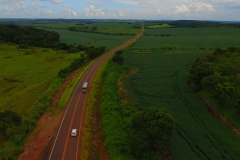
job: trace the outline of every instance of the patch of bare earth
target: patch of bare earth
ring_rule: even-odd
[[[51,107],[51,112],[47,112],[44,114],[42,116],[39,120],[34,130],[30,133],[30,137],[26,143],[24,147],[25,151],[19,156],[18,160],[46,160],[47,157],[49,152],[51,142],[60,125],[62,119],[63,113],[64,115],[65,110],[62,111],[58,113],[57,110],[57,103],[61,97],[61,96],[65,90],[68,85],[76,75],[80,72],[81,68],[72,73],[67,79],[58,92],[55,96],[51,104],[50,109]]]

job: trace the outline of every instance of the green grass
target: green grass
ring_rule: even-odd
[[[121,160],[129,160],[133,159],[130,153],[130,149],[131,150],[128,138],[129,128],[131,117],[134,112],[134,106],[129,105],[122,105],[118,96],[117,91],[117,83],[118,79],[124,74],[121,71],[121,67],[115,63],[109,62],[107,67],[102,76],[104,83],[102,93],[102,97],[100,109],[101,109],[101,113],[102,123],[101,121],[104,137],[105,137],[104,142],[104,146],[106,147],[108,155],[109,155],[110,159],[116,160],[120,159]]]
[[[81,53],[69,54],[65,52],[61,51],[56,52],[55,50],[41,48],[19,49],[18,50],[16,45],[2,44],[0,46],[0,66],[2,70],[0,75],[1,79],[0,88],[0,112],[6,109],[10,109],[16,112],[22,116],[22,124],[13,128],[7,130],[8,139],[0,143],[0,159],[16,159],[19,154],[23,152],[23,146],[31,131],[32,131],[41,115],[48,110],[54,96],[65,79],[61,78],[57,76],[58,72],[63,68],[67,67],[73,60],[79,57]]]
[[[147,26],[145,27],[149,29],[163,28],[167,28],[172,27],[171,25],[167,24],[160,24],[162,25],[158,24],[153,25]]]
[[[58,73],[60,69],[67,67],[71,63],[73,59],[77,58],[81,55],[79,53],[73,54],[68,54],[64,52],[58,51],[58,55],[55,50],[41,48],[25,49],[17,49],[17,46],[13,45],[1,44],[0,47],[0,65],[1,71],[0,75],[1,79],[0,88],[0,110],[9,109],[15,111],[21,115],[24,116],[31,107],[33,103],[37,101],[44,92],[48,89],[51,82],[56,78]],[[28,52],[31,54],[26,54]]]
[[[212,116],[208,111],[206,106],[198,96],[192,92],[191,88],[187,85],[190,67],[196,58],[211,51],[204,49],[204,50],[196,48],[199,41],[197,38],[194,40],[193,30],[177,29],[173,29],[175,32],[171,32],[172,37],[150,36],[144,36],[139,41],[123,54],[125,59],[124,64],[125,65],[138,68],[138,73],[129,76],[125,81],[125,85],[130,92],[136,99],[140,108],[143,109],[150,106],[157,106],[167,108],[176,120],[176,131],[172,140],[166,143],[171,154],[174,160],[182,160],[191,159],[198,160],[227,159],[238,160],[240,156],[239,147],[240,149],[240,140],[230,129],[217,119]],[[236,32],[235,36],[229,28],[225,30],[222,28],[217,31],[211,30],[212,34],[216,36],[217,38],[213,40],[209,38],[210,32],[202,35],[197,32],[195,36],[201,37],[202,41],[202,47],[213,47],[215,43],[224,44],[223,47],[236,46],[240,40],[235,37],[240,34],[239,30],[232,29]],[[173,49],[163,49],[166,44],[174,44],[169,46]],[[232,36],[236,38],[226,40],[224,34],[227,36]],[[210,31],[206,28],[197,30],[200,32]],[[140,52],[135,52],[139,50],[147,51],[147,55]],[[152,30],[146,30],[146,33],[153,34]],[[157,29],[153,31],[159,30],[159,33],[165,29]],[[232,43],[226,43],[223,42],[234,42]],[[172,29],[166,29],[167,30],[171,31]],[[219,38],[219,36],[223,37],[225,38]],[[186,32],[180,32],[184,30]],[[176,37],[172,36],[176,34]]]

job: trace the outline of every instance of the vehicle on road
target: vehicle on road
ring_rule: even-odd
[[[82,87],[82,92],[87,92],[88,82],[84,82],[83,86]]]
[[[77,129],[72,129],[71,136],[77,136]]]

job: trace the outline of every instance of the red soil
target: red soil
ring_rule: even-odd
[[[47,112],[44,114],[42,116],[39,120],[37,124],[35,129],[30,133],[30,137],[28,141],[27,141],[25,145],[25,149],[24,153],[21,154],[18,159],[21,160],[38,160],[45,159],[46,153],[44,153],[46,149],[49,145],[52,139],[51,138],[56,133],[58,128],[59,128],[62,118],[63,114],[65,110],[61,111],[60,113],[54,114],[54,112],[57,112],[57,103],[67,86],[72,80],[79,72],[81,68],[73,72],[69,77],[68,77],[66,81],[61,87],[61,88],[55,96],[51,104],[51,108],[52,112]]]
[[[52,138],[54,136],[58,129],[60,125],[65,110],[61,111],[60,113],[54,114],[54,112],[57,112],[57,103],[67,86],[72,80],[79,72],[82,69],[77,69],[73,74],[68,77],[66,81],[61,87],[57,94],[55,96],[51,104],[51,112],[47,112],[44,114],[42,116],[39,120],[37,124],[35,129],[30,133],[30,137],[28,141],[26,143],[24,149],[26,150],[19,156],[18,160],[46,160],[47,157],[50,150]],[[95,137],[94,138],[97,143],[98,141],[98,147],[100,160],[107,160],[108,156],[105,151],[104,148],[103,142],[104,140],[101,129],[99,129]],[[97,122],[100,122],[100,117],[98,114],[95,118],[97,119]],[[101,103],[101,96],[97,101],[97,103]],[[97,105],[98,107],[101,105]]]

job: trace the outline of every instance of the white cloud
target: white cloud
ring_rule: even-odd
[[[90,5],[90,10],[94,16],[105,16],[105,14],[103,10],[99,8],[97,8],[92,5]]]
[[[50,2],[57,3],[62,3],[62,0],[49,0]]]
[[[77,15],[78,14],[74,11],[73,11],[72,7],[68,6],[65,6],[62,11],[64,13],[68,15],[66,16],[72,16],[76,17]]]
[[[24,0],[0,0],[0,3],[7,4],[11,4],[20,2],[24,2]]]
[[[215,10],[211,4],[207,4],[202,2],[195,2],[197,3],[193,3],[192,6],[195,7],[197,12],[200,11],[215,11]]]
[[[123,17],[124,15],[122,12],[118,12],[118,16]]]
[[[17,2],[15,5],[17,9],[27,9],[27,7],[23,1],[19,1],[21,2]]]
[[[182,4],[183,5],[173,7],[175,8],[175,12],[174,13],[176,14],[185,12],[189,12],[190,11],[188,7],[187,6]]]
[[[27,9],[27,5],[24,2],[24,0],[10,0],[8,1],[4,0],[0,0],[0,4],[1,3],[5,4],[5,7],[1,9],[3,10],[1,12],[5,15],[11,15],[15,14],[18,15],[24,15],[22,14],[26,13]]]
[[[49,8],[52,6],[45,5],[38,3],[41,0],[29,0],[29,1],[28,5],[24,0],[0,0],[0,4],[4,4],[1,6],[5,6],[1,9],[0,7],[0,14],[2,14],[0,17],[4,17],[3,15],[7,15],[5,17],[10,17],[17,18],[15,17],[26,18],[33,18],[31,17],[41,18],[58,17],[60,14],[62,18],[63,17],[66,15],[75,16],[77,16],[77,13],[72,10],[71,7],[66,7],[60,11],[55,10],[55,12],[53,12],[52,8]],[[50,0],[53,2],[57,3],[61,2],[61,0]],[[64,11],[64,15],[63,13]]]
[[[87,8],[84,10],[85,16],[89,17],[93,17],[94,16],[90,9],[91,8]]]
[[[123,13],[119,11],[114,13],[110,13],[110,12],[106,10],[105,12],[103,9],[95,7],[96,6],[90,5],[89,7],[84,9],[85,16],[88,17],[94,17],[103,18],[118,17],[123,17],[124,15]]]
[[[73,11],[72,10],[72,13],[76,18],[77,14],[77,13]]]
[[[42,13],[48,15],[52,16],[53,15],[51,10],[46,8],[43,8],[42,11]]]
[[[49,14],[53,17],[62,18],[76,17],[81,18],[115,18],[140,19],[192,19],[201,20],[199,19],[208,20],[239,20],[240,10],[240,0],[85,0],[81,1],[73,0],[0,0],[0,18],[5,18],[10,17],[31,18],[33,14],[34,17],[48,18]],[[4,16],[4,14],[8,14],[8,16]],[[75,11],[77,8],[77,12]]]
[[[48,1],[52,3],[56,3],[57,4],[62,3],[62,0],[40,0],[43,1]]]
[[[120,11],[114,11],[111,13],[108,9],[104,9],[98,8],[92,5],[88,6],[90,7],[84,9],[84,13],[86,17],[88,17],[93,18],[91,17],[100,18],[111,18],[124,17],[125,15]]]
[[[155,4],[157,4],[155,3],[160,1],[158,0],[108,0],[106,1],[111,1],[120,3],[132,5],[139,6],[153,6]],[[163,0],[159,0],[161,1]]]
[[[5,11],[3,11],[5,15],[8,15],[14,12],[14,8],[12,7],[7,6],[4,10]]]
[[[156,15],[157,15],[161,14],[161,10],[159,9],[157,9]]]

